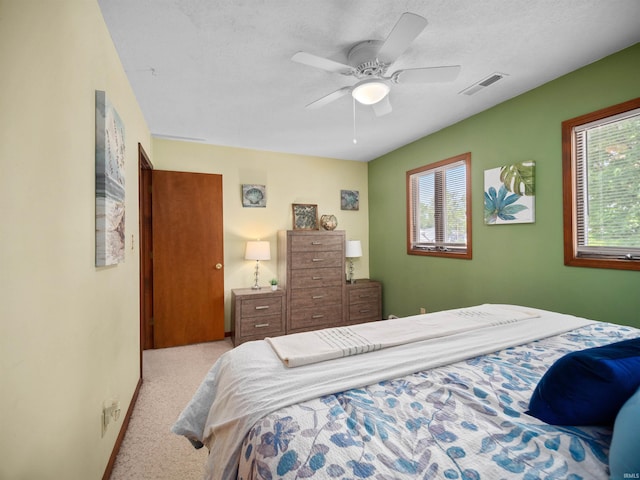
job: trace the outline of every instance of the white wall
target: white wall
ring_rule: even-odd
[[[149,150],[149,132],[120,63],[95,0],[0,0],[0,419],[0,479],[47,479],[86,480],[101,478],[139,377],[139,343],[137,142]],[[94,181],[95,89],[105,90],[122,118],[126,129],[126,258],[123,264],[106,268],[94,267],[95,221]],[[102,439],[100,418],[103,402],[112,398],[121,401],[123,414]]]
[[[272,261],[260,262],[260,285],[266,285],[269,279],[277,276],[277,231],[292,229],[292,203],[318,204],[318,214],[334,214],[338,221],[338,230],[345,230],[347,240],[361,240],[363,248],[363,257],[354,261],[356,279],[369,277],[368,258],[368,183],[366,163],[235,148],[168,140],[154,139],[151,160],[155,169],[222,174],[223,186],[225,297],[225,331],[230,330],[230,290],[234,288],[247,288],[252,285],[255,262],[243,260],[246,240],[270,240]],[[267,204],[266,208],[242,208],[241,184],[266,184]],[[340,210],[340,193],[342,189],[360,191],[359,211]]]

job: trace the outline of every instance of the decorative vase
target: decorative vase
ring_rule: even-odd
[[[336,228],[338,224],[337,219],[334,215],[330,214],[328,215],[322,215],[321,218],[321,226],[326,230],[332,231]]]
[[[276,291],[278,287],[277,285],[271,285],[271,289],[272,291]]]

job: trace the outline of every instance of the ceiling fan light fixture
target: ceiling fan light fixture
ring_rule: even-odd
[[[389,93],[390,89],[388,84],[378,79],[368,79],[360,82],[353,88],[352,93],[353,98],[363,105],[372,105],[380,101]]]

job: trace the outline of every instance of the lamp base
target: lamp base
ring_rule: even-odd
[[[349,284],[351,284],[355,283],[354,274],[354,268],[353,261],[350,257],[349,259],[348,278],[347,280]]]
[[[259,260],[256,260],[256,264],[254,274],[254,284],[252,287],[253,290],[260,290],[261,288],[258,283],[259,273]]]

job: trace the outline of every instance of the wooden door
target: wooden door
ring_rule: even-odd
[[[152,170],[153,261],[154,347],[159,348],[205,342],[224,338],[224,289],[222,199],[222,175]]]

